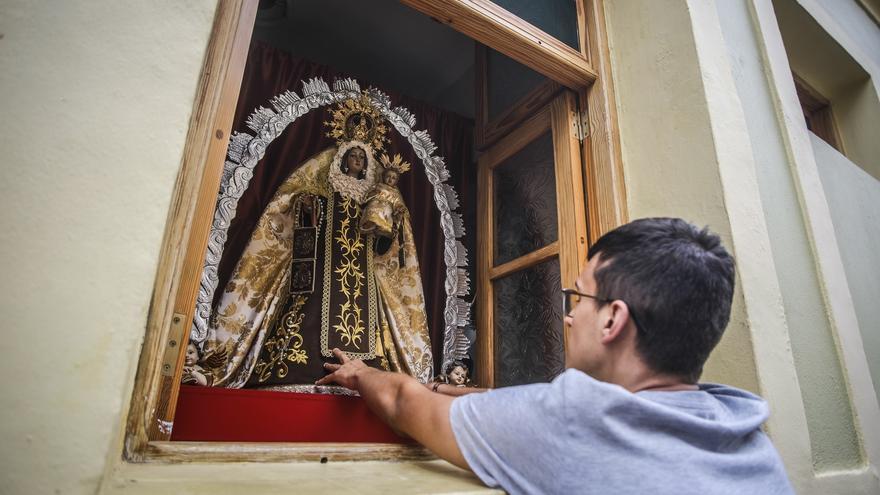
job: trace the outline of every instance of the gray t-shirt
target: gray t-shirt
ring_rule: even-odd
[[[779,456],[760,426],[768,416],[766,401],[750,393],[724,385],[701,384],[698,391],[648,391],[632,393],[619,386],[595,380],[582,372],[570,368],[550,383],[505,388],[457,397],[451,406],[450,421],[458,445],[469,466],[485,484],[515,493],[690,494],[784,494],[793,493]]]

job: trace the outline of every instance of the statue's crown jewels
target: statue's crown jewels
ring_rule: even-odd
[[[410,163],[403,160],[400,154],[395,154],[392,160],[388,155],[383,153],[380,159],[383,168],[397,171],[400,175],[410,170]]]
[[[378,111],[372,104],[369,96],[364,93],[357,97],[345,100],[338,104],[331,113],[331,120],[323,122],[329,129],[327,136],[336,139],[337,144],[354,140],[369,144],[375,152],[382,149],[386,140],[387,127],[384,120]]]

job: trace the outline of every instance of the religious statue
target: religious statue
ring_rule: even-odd
[[[216,364],[210,371],[213,386],[317,392],[329,391],[314,386],[315,381],[326,374],[322,364],[333,361],[331,350],[336,347],[376,368],[410,374],[424,383],[430,381],[433,366],[421,278],[408,209],[395,186],[399,175],[411,166],[396,155],[393,160],[383,153],[381,171],[373,155],[383,150],[387,129],[381,116],[365,94],[340,103],[331,114],[328,136],[337,139],[337,144],[312,156],[283,182],[261,216],[211,318],[202,362]]]
[[[187,347],[184,362],[182,377],[182,384],[188,384],[206,386],[211,384],[212,378],[211,373],[198,364],[200,356],[197,346],[190,342]]]
[[[464,362],[456,360],[447,366],[444,374],[435,377],[434,382],[452,385],[458,387],[465,387],[470,385],[469,373],[467,365]]]
[[[365,233],[376,233],[388,238],[395,237],[396,232],[406,208],[401,195],[396,186],[399,179],[399,175],[409,170],[410,165],[402,160],[401,156],[397,154],[392,161],[387,155],[382,155],[380,161],[383,167],[382,180],[374,186],[373,190],[369,193],[361,222],[361,230]]]

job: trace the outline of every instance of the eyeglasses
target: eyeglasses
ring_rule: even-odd
[[[570,316],[575,306],[579,303],[579,299],[582,297],[593,299],[601,303],[609,303],[616,299],[611,299],[601,298],[597,296],[583,293],[571,288],[563,288],[561,290],[563,297],[563,316],[565,317]],[[627,305],[629,314],[638,330],[644,333],[645,329],[639,322],[631,305],[624,300],[619,299]],[[574,300],[577,296],[578,300]]]
[[[610,299],[599,298],[598,296],[582,293],[574,289],[568,288],[563,288],[561,291],[563,295],[563,316],[570,316],[572,311],[582,297],[590,298],[603,303],[611,302]]]

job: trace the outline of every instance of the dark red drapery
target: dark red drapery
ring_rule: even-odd
[[[333,140],[327,137],[323,122],[327,120],[331,106],[316,109],[301,117],[269,146],[265,156],[256,166],[249,187],[239,201],[236,215],[228,230],[228,238],[218,269],[219,283],[213,300],[216,304],[260,216],[276,190],[288,175],[313,154],[334,144]],[[420,264],[435,363],[435,372],[439,371],[444,327],[445,291],[445,264],[443,258],[443,239],[438,211],[433,199],[433,187],[428,181],[421,163],[406,140],[391,127],[389,134],[391,139],[385,150],[391,154],[398,153],[413,165],[411,171],[400,176],[399,189],[410,211]],[[232,129],[252,133],[245,125],[246,118],[259,106],[269,107],[271,98],[290,89],[301,95],[302,81],[321,76],[329,85],[336,78],[357,76],[340,73],[328,67],[304,60],[260,42],[254,42],[250,48]],[[416,118],[415,129],[425,129],[437,145],[436,154],[445,158],[450,174],[449,182],[460,195],[460,211],[469,212],[475,210],[475,168],[472,162],[473,124],[471,120],[381,87],[395,105],[402,105],[411,111]],[[465,226],[470,235],[474,233],[473,214],[465,214]],[[368,87],[370,82],[358,79],[362,88]],[[464,242],[472,250],[473,242]]]

